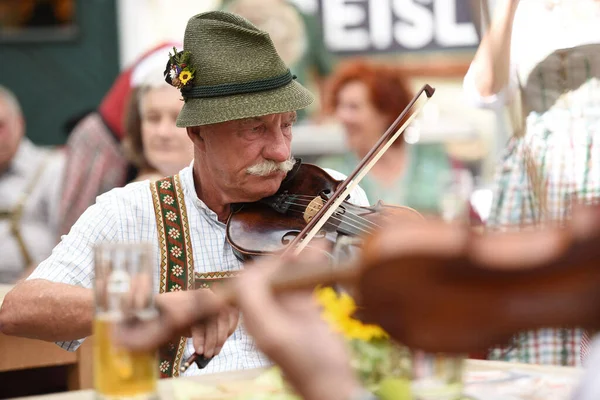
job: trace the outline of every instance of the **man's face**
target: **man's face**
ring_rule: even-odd
[[[200,165],[202,190],[216,190],[228,203],[256,201],[275,193],[293,164],[290,160],[291,152],[292,126],[296,119],[296,112],[289,112],[216,124],[193,128],[189,131],[197,149],[196,162]]]
[[[24,124],[21,116],[15,108],[8,102],[0,96],[0,172],[7,168],[16,153],[19,144],[24,132]]]

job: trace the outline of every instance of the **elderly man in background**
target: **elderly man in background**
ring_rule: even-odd
[[[26,276],[29,268],[34,266],[49,255],[59,239],[58,226],[60,219],[58,206],[61,196],[65,158],[61,150],[44,148],[34,145],[25,135],[25,124],[19,102],[13,93],[0,85],[0,255],[0,283],[12,283]]]

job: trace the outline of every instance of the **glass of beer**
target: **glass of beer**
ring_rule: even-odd
[[[135,319],[142,320],[158,317],[154,302],[154,272],[152,248],[149,244],[99,244],[95,249],[95,314],[93,330],[94,340],[94,383],[97,397],[103,400],[124,399],[157,399],[158,364],[157,353],[153,351],[145,352],[136,352],[116,346],[112,339],[112,328],[121,322]]]
[[[412,381],[411,386],[414,400],[458,400],[462,398],[463,384],[463,373],[466,356],[458,355],[433,354],[415,350],[412,355]]]

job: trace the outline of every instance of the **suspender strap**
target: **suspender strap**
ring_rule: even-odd
[[[157,225],[158,241],[161,255],[160,272],[160,293],[192,289],[194,288],[194,276],[193,255],[189,231],[188,220],[183,193],[179,176],[167,177],[150,184]],[[159,350],[159,366],[161,378],[166,378],[179,376],[179,370],[186,344],[188,338],[180,337],[177,341],[169,343]]]
[[[30,267],[33,262],[33,258],[30,253],[21,232],[20,223],[23,216],[24,210],[28,200],[35,187],[38,183],[50,158],[49,154],[39,165],[32,179],[20,197],[14,209],[10,211],[0,211],[0,219],[9,219],[10,231],[16,241],[25,264],[25,268]]]

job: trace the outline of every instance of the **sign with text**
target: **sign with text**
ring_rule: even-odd
[[[333,53],[348,54],[387,52],[408,52],[475,49],[479,42],[479,35],[472,17],[471,0],[319,0],[319,10],[325,46]]]

